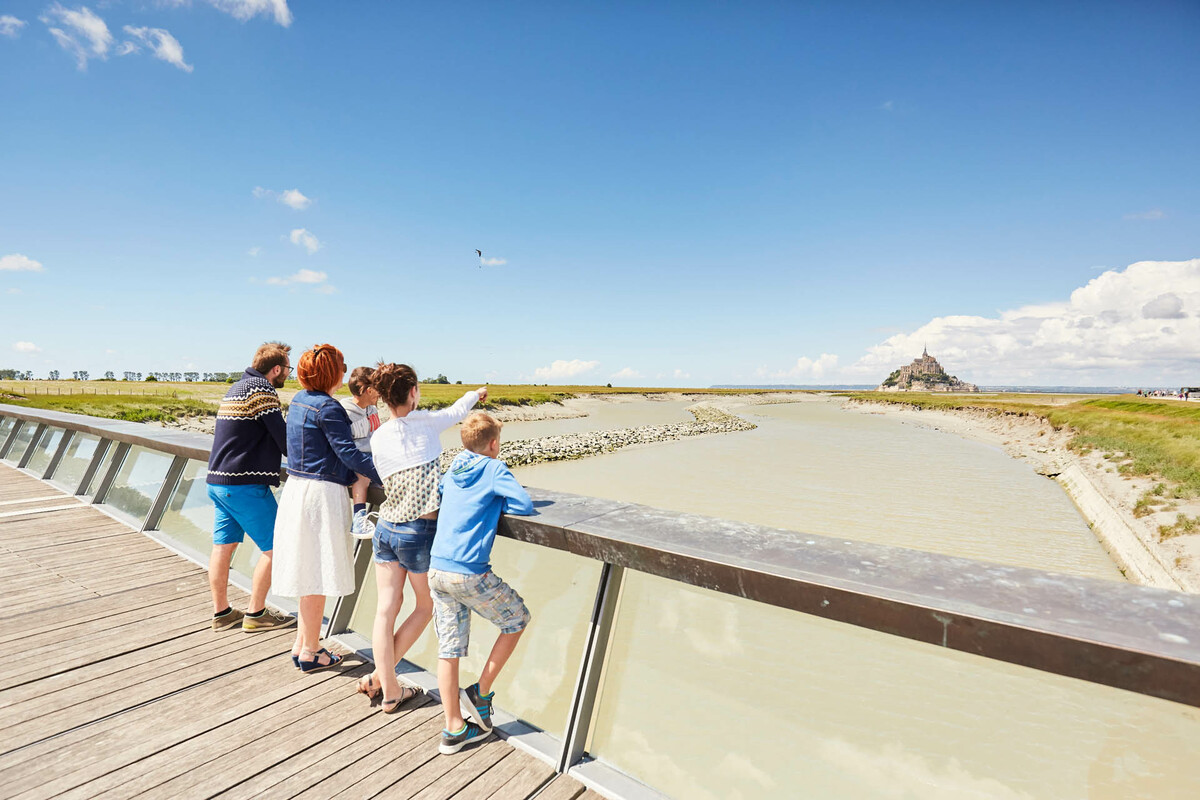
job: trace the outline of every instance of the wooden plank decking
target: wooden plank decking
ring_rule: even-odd
[[[9,466],[0,464],[0,741],[0,798],[357,797],[599,799],[598,795],[496,737],[452,757],[437,754],[441,712],[432,698],[402,713],[386,715],[355,692],[355,682],[370,666],[347,659],[347,667],[304,676],[293,669],[288,658],[294,630],[253,634],[210,631],[207,573],[110,517]]]

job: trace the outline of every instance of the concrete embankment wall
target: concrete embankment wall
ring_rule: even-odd
[[[1057,478],[1089,524],[1102,545],[1131,582],[1152,587],[1180,590],[1188,590],[1172,574],[1172,570],[1160,561],[1158,555],[1148,548],[1097,488],[1078,464],[1070,464]]]

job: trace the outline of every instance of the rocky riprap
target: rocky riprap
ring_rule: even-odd
[[[614,451],[632,445],[670,441],[692,436],[752,430],[757,426],[739,417],[709,406],[700,405],[688,408],[697,421],[577,433],[506,442],[502,441],[500,459],[512,467],[562,460],[571,460]],[[441,466],[444,471],[461,448],[444,451],[441,460]]]

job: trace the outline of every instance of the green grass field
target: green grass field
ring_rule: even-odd
[[[1098,450],[1121,461],[1120,468],[1125,473],[1163,479],[1170,483],[1171,494],[1178,498],[1200,497],[1200,404],[1128,395],[1112,396],[1056,395],[954,395],[911,393],[854,392],[842,394],[856,399],[934,409],[980,409],[994,413],[1028,415],[1046,420],[1056,428],[1069,428],[1073,433],[1071,447],[1081,450]]]

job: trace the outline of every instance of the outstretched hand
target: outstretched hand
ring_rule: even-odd
[[[478,395],[478,402],[482,403],[487,400],[488,394],[488,389],[485,385],[477,389],[476,391]]]

